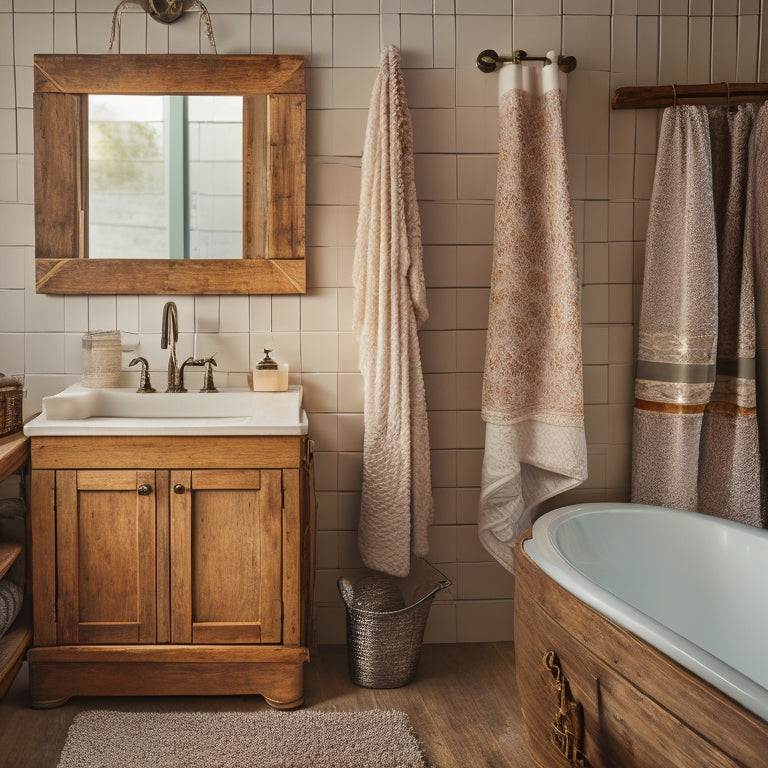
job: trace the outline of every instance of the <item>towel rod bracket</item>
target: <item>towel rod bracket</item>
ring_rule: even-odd
[[[547,57],[529,56],[525,50],[515,50],[511,56],[501,56],[495,51],[491,49],[486,49],[477,56],[476,63],[478,68],[485,73],[491,73],[495,71],[500,63],[509,62],[519,64],[523,61],[544,61],[547,65],[553,62]],[[558,66],[561,71],[568,73],[572,71],[576,68],[577,62],[576,58],[572,56],[565,56],[559,55],[557,61]]]

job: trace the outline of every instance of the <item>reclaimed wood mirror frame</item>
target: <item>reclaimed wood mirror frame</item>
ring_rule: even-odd
[[[34,55],[34,127],[36,292],[51,294],[294,294],[306,292],[305,239],[305,133],[306,107],[304,57],[300,55],[109,54],[105,55]],[[110,94],[243,95],[243,250],[241,259],[90,259],[86,258],[88,179],[87,134],[89,93]]]

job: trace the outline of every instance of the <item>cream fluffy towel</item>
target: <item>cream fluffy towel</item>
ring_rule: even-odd
[[[500,127],[494,245],[488,335],[483,386],[482,416],[486,423],[486,442],[482,473],[479,524],[480,541],[505,568],[514,571],[514,547],[520,534],[528,527],[539,503],[583,481],[587,476],[583,407],[581,336],[578,274],[565,153],[558,68],[555,62],[542,68],[507,64],[500,73],[499,119]],[[547,58],[556,62],[554,51]]]
[[[361,192],[353,276],[355,288],[354,325],[360,344],[360,363],[364,381],[364,408],[365,422],[361,508],[359,530],[359,548],[365,566],[401,577],[409,573],[411,552],[423,558],[428,552],[427,527],[432,518],[433,506],[426,406],[417,329],[428,317],[423,271],[419,213],[417,206],[413,164],[413,137],[398,50],[392,45],[382,52],[380,68],[372,93],[363,154]]]

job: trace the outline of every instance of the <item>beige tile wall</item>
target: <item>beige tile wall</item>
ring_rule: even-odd
[[[308,228],[309,292],[303,297],[180,297],[181,355],[191,351],[195,331],[199,350],[218,351],[219,371],[246,372],[259,356],[255,331],[272,328],[278,357],[291,364],[293,381],[304,383],[312,433],[316,441],[319,511],[317,592],[320,641],[344,642],[344,617],[334,584],[339,574],[358,565],[355,537],[361,471],[362,389],[351,322],[353,253],[363,137],[368,101],[382,43],[400,45],[415,133],[416,165],[431,316],[421,335],[433,451],[433,483],[438,515],[431,533],[431,557],[455,582],[431,610],[429,641],[479,641],[511,638],[513,579],[478,546],[475,525],[484,430],[479,411],[491,256],[496,138],[496,76],[478,73],[474,58],[487,47],[505,54],[518,47],[537,55],[554,48],[578,58],[578,67],[568,78],[567,143],[583,287],[584,351],[590,480],[555,503],[627,498],[632,390],[633,326],[642,271],[643,243],[654,164],[658,114],[654,111],[609,111],[610,90],[620,85],[766,79],[757,62],[766,24],[760,0],[207,0],[220,53],[305,53],[308,57]],[[80,334],[87,329],[120,327],[141,334],[141,351],[159,372],[165,364],[159,345],[160,310],[166,297],[56,297],[35,295],[33,260],[32,56],[34,52],[105,53],[115,0],[0,0],[0,370],[27,373],[27,412],[38,410],[41,398],[78,379]],[[131,9],[123,15],[122,52],[196,52],[199,48],[197,20],[191,14],[168,28]]]

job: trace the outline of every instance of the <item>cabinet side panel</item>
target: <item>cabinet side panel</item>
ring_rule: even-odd
[[[315,634],[314,605],[315,554],[316,502],[314,472],[313,441],[307,439],[305,449],[305,459],[301,481],[301,495],[302,555],[301,618],[303,625],[302,630],[301,645],[314,647],[316,640]]]
[[[299,646],[302,638],[301,617],[301,539],[300,513],[299,470],[284,470],[283,475],[283,490],[284,496],[283,511],[283,582],[282,587],[284,612],[283,641],[286,646]]]
[[[30,519],[34,644],[38,646],[50,646],[56,643],[56,590],[55,575],[56,553],[55,528],[55,472],[51,470],[33,470],[31,474],[31,496]]]

